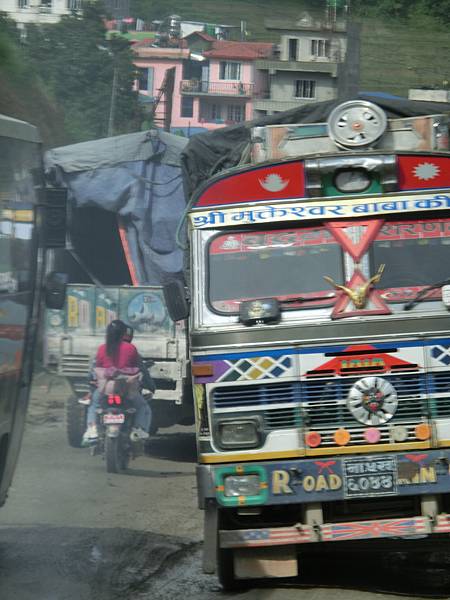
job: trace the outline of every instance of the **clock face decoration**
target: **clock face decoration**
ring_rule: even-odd
[[[347,400],[347,406],[354,418],[362,424],[374,426],[386,423],[393,417],[397,409],[398,401],[396,390],[388,381],[380,377],[364,377],[356,382],[350,390]]]

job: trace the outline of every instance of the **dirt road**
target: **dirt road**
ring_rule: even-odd
[[[0,512],[0,600],[123,600],[220,600],[227,597],[244,600],[326,600],[384,600],[397,593],[413,599],[414,594],[449,597],[449,560],[441,554],[428,556],[422,564],[411,565],[408,557],[398,556],[382,561],[377,557],[339,555],[303,563],[301,576],[295,585],[277,587],[263,586],[241,594],[223,595],[215,577],[203,575],[200,569],[201,556],[202,516],[196,505],[195,475],[195,443],[193,430],[181,427],[165,430],[152,441],[149,455],[133,461],[129,473],[124,475],[108,475],[101,457],[91,457],[86,450],[71,448],[66,444],[63,403],[67,390],[60,381],[40,375],[36,378],[21,458],[7,504]]]

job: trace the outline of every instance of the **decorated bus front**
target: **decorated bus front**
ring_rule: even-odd
[[[197,196],[190,214],[192,271],[191,337],[198,434],[200,504],[206,511],[206,549],[213,548],[211,529],[217,528],[219,568],[222,579],[295,574],[298,544],[420,536],[450,532],[450,269],[450,155],[442,146],[412,151],[387,141],[385,150],[382,133],[368,144],[347,148],[341,141],[331,151],[312,157],[286,157],[228,171],[209,182]],[[371,127],[370,108],[349,102],[335,120],[344,119],[349,132]]]

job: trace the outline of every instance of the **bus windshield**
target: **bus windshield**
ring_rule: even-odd
[[[239,303],[244,300],[269,297],[277,298],[282,301],[299,296],[306,301],[302,302],[302,307],[310,307],[329,306],[334,300],[335,295],[323,276],[328,276],[337,281],[343,281],[343,254],[342,249],[330,233],[322,225],[310,228],[273,230],[255,233],[249,232],[219,235],[212,240],[209,246],[209,302],[214,311],[225,313],[236,313],[239,309]],[[297,307],[294,302],[290,308]]]
[[[372,271],[375,272],[377,265],[386,264],[382,279],[377,287],[384,289],[383,296],[387,302],[401,302],[409,300],[422,288],[450,277],[450,219],[436,219],[390,222],[383,225],[374,242],[371,249],[372,261]],[[430,300],[440,296],[440,289],[426,297]]]

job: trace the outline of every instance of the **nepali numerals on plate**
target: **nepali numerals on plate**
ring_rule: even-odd
[[[344,459],[343,464],[345,497],[349,498],[356,497],[392,495],[397,493],[397,464],[396,457],[383,457],[361,457],[348,459]]]

